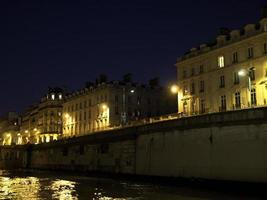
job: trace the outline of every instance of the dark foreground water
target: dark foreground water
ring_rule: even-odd
[[[20,172],[0,171],[0,199],[10,199],[39,200],[59,199],[63,200],[78,199],[113,200],[143,200],[147,199],[156,200],[196,200],[217,199],[221,200],[236,199],[266,199],[258,190],[254,192],[248,192],[249,188],[245,189],[242,193],[242,189],[235,192],[234,188],[229,188],[215,189],[199,187],[182,186],[183,184],[178,185],[153,183],[133,181],[118,180],[102,178],[94,178],[81,176],[65,175],[56,173],[40,172]]]

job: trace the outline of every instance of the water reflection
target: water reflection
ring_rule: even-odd
[[[1,177],[0,180],[0,199],[21,199],[25,198],[30,199],[39,199],[38,196],[40,185],[38,178],[32,177],[23,178],[19,178]]]
[[[255,197],[238,194],[226,194],[223,192],[185,187],[176,187],[139,183],[127,181],[117,181],[108,179],[104,179],[75,176],[61,176],[54,174],[44,173],[46,172],[38,173],[16,173],[4,172],[2,175],[0,172],[0,200],[3,199],[46,200],[52,199],[65,200],[89,199],[98,200],[146,200],[144,199],[159,200],[163,199],[170,200],[192,200],[225,199],[229,200],[234,199],[260,199]]]
[[[66,200],[74,200],[78,199],[75,188],[75,185],[76,183],[72,181],[62,180],[55,180],[57,181],[53,181],[51,185],[51,189],[53,192],[52,197],[53,199]]]

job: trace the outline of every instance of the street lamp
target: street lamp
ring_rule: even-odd
[[[170,89],[171,93],[178,95],[177,96],[177,114],[179,111],[179,106],[178,93],[179,89],[177,85],[175,84],[171,86]]]
[[[122,106],[121,121],[121,122],[123,126],[127,121],[126,106],[126,88],[127,87],[123,86],[122,91],[122,101],[123,105]],[[135,92],[134,88],[133,90],[132,88],[129,92],[131,93],[129,94],[134,94]]]

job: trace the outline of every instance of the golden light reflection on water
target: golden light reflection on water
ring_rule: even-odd
[[[40,184],[38,179],[34,177],[21,178],[17,178],[1,177],[0,180],[0,199],[28,199],[32,200],[35,199],[39,199],[38,197],[38,193],[40,188]]]
[[[55,180],[57,181],[53,181],[51,186],[51,190],[54,192],[52,196],[53,199],[66,200],[77,200],[78,198],[76,194],[75,187],[75,182],[63,180]]]
[[[74,200],[78,199],[75,189],[75,182],[63,180],[57,180],[50,182],[47,186],[42,188],[40,184],[40,179],[33,177],[20,178],[16,177],[8,178],[10,177],[0,177],[0,200],[3,199],[14,199],[21,200],[19,199],[30,200],[49,199],[52,195],[52,199],[67,200]],[[44,196],[40,196],[41,192]],[[41,190],[45,191],[47,192],[42,192]]]

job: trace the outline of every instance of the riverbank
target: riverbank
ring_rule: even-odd
[[[93,173],[97,172],[101,174],[127,175],[163,178],[183,179],[261,183],[267,183],[267,160],[265,159],[267,154],[267,108],[258,108],[256,109],[251,109],[189,117],[122,129],[102,132],[92,135],[88,135],[71,139],[36,145],[17,146],[7,147],[0,147],[1,154],[0,167],[7,169],[10,167],[15,168],[25,168],[30,169],[78,171],[82,173]]]

